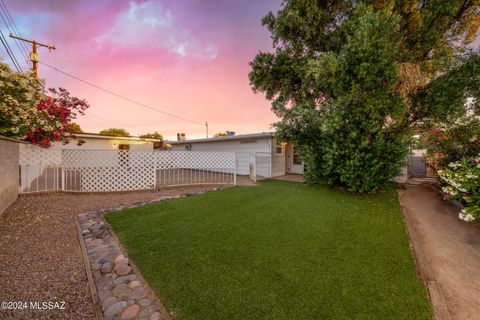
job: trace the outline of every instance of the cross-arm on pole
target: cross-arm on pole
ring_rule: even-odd
[[[49,45],[37,42],[35,40],[31,40],[15,36],[11,33],[9,36],[14,39],[32,44],[32,51],[29,55],[30,60],[32,63],[32,70],[34,73],[35,78],[37,78],[38,68],[38,64],[39,60],[37,52],[37,47],[45,47],[49,49],[49,51],[53,50],[57,50],[56,49],[54,45]]]

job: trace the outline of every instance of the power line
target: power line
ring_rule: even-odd
[[[5,0],[0,0],[0,2],[3,6],[4,9],[3,10],[6,14],[7,17],[11,23],[14,30],[18,36],[22,37],[22,36],[15,23],[12,16],[11,15],[9,10],[4,1]],[[21,43],[22,46],[27,57],[28,57],[29,53],[29,49],[27,45],[25,43]]]
[[[205,123],[203,123],[188,119],[156,108],[134,100],[99,86],[89,82],[71,74],[49,65],[41,61],[38,62],[54,70],[74,79],[107,93],[114,96],[140,106],[151,110],[157,112],[179,119],[192,123],[200,125],[205,126]]]
[[[90,113],[86,114],[86,116],[88,116],[101,120],[112,123],[113,124],[122,125],[120,126],[130,127],[130,125],[126,124],[116,121],[104,118],[94,115]]]
[[[12,33],[12,29],[11,29],[9,24],[4,16],[4,13],[3,15],[1,11],[0,13],[0,17],[4,23],[9,32]],[[22,50],[22,48],[17,42],[16,44],[17,48],[18,48],[21,55],[23,54],[23,59],[24,57],[25,61],[28,61],[28,56],[26,56]],[[0,10],[1,8],[3,12],[3,9],[0,5]]]
[[[0,29],[0,39],[7,52],[7,53],[12,61],[13,65],[14,65],[18,72],[23,72],[23,71],[17,61],[13,52],[8,44],[6,39],[4,36],[2,31]]]
[[[85,118],[85,120],[90,121],[90,122],[95,124],[101,127],[105,127],[105,125],[91,119],[87,118]]]

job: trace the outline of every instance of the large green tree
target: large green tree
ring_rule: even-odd
[[[269,13],[261,20],[271,33],[275,51],[258,53],[251,63],[250,81],[254,90],[265,94],[272,103],[272,109],[281,120],[275,124],[279,138],[289,140],[298,145],[307,164],[306,176],[311,181],[325,180],[333,184],[343,185],[352,191],[366,192],[373,191],[389,181],[398,173],[408,152],[412,129],[429,122],[445,121],[465,113],[465,98],[476,97],[474,108],[478,110],[479,98],[479,55],[466,46],[474,39],[479,26],[480,0],[450,1],[405,0],[401,1],[313,0],[286,0],[277,14]]]

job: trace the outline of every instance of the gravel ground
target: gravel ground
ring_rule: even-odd
[[[65,302],[65,310],[0,310],[0,319],[94,319],[95,315],[74,220],[79,213],[116,207],[154,199],[167,195],[175,195],[198,192],[202,190],[211,189],[216,186],[192,186],[188,187],[166,189],[158,191],[100,194],[75,194],[57,193],[30,195],[23,195],[0,216],[0,301],[31,302]]]

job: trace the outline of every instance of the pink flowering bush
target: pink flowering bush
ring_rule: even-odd
[[[81,100],[75,97],[71,97],[68,91],[60,87],[59,90],[53,89],[49,89],[50,96],[44,96],[36,106],[38,111],[36,116],[29,119],[30,125],[30,129],[26,136],[26,140],[44,147],[50,147],[52,142],[61,140],[63,144],[67,144],[74,136],[71,131],[70,124],[78,114],[83,115],[88,106],[85,100]],[[78,144],[83,143],[79,139]]]
[[[5,64],[0,61],[0,134],[26,140],[43,147],[50,147],[53,141],[61,141],[66,144],[74,137],[70,125],[77,115],[82,115],[88,107],[87,102],[71,96],[67,90],[61,88],[45,90],[43,81],[35,79],[31,73],[14,72]],[[80,139],[79,144],[84,143]]]
[[[452,162],[443,170],[439,170],[438,173],[443,185],[442,191],[450,198],[459,201],[464,205],[464,209],[459,214],[459,218],[466,221],[480,220],[480,154],[474,158],[465,159],[462,161]]]

